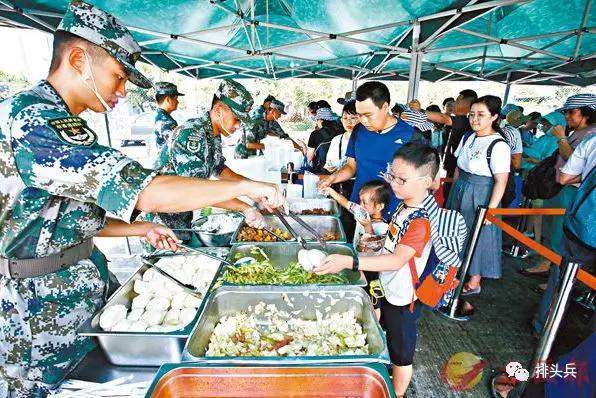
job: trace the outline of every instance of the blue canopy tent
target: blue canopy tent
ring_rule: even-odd
[[[410,80],[408,98],[417,97],[418,81],[487,80],[510,84],[544,84],[588,86],[596,81],[595,67],[596,41],[592,39],[596,29],[596,12],[591,6],[593,0],[570,0],[564,3],[558,0],[319,0],[174,0],[165,2],[153,0],[99,0],[90,2],[120,18],[130,29],[143,48],[142,60],[164,70],[182,73],[194,78],[253,78],[274,79],[297,78],[322,78]],[[0,0],[0,21],[12,26],[35,28],[50,32],[57,26],[67,5],[68,0]]]

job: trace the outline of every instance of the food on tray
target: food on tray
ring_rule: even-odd
[[[234,214],[227,214],[223,213],[221,214],[213,214],[208,216],[206,221],[201,224],[197,225],[197,230],[208,233],[217,234],[226,234],[233,233],[237,229],[239,225],[242,221],[242,217]]]
[[[237,241],[244,242],[242,241],[255,242],[275,242],[279,240],[276,236],[262,229],[257,229],[244,225],[238,234]],[[290,235],[287,231],[283,231],[279,228],[273,229],[273,232],[285,240],[290,240],[292,239]]]
[[[100,317],[100,326],[104,331],[121,332],[169,332],[183,328],[193,320],[202,302],[200,297],[188,293],[180,285],[153,269],[147,269],[140,278],[135,280],[133,286],[134,291],[137,295],[132,298],[129,307],[119,304],[106,307]],[[181,282],[190,284],[196,288],[198,294],[206,294],[221,262],[202,256],[172,256],[159,259],[155,264]]]
[[[352,310],[324,315],[316,310],[316,319],[304,319],[300,313],[296,314],[278,310],[275,305],[261,302],[254,307],[250,307],[244,312],[222,317],[211,334],[206,356],[320,356],[343,355],[369,355],[369,348],[366,340],[367,336]]]
[[[340,234],[337,232],[327,232],[322,235],[323,240],[328,241],[338,241],[340,238]]]
[[[262,229],[256,229],[245,225],[241,229],[237,236],[237,241],[242,242],[276,242],[280,240],[274,235]],[[322,238],[326,241],[338,241],[341,235],[337,232],[327,232],[322,234]],[[279,228],[275,228],[273,232],[286,240],[294,240],[287,231],[283,231]],[[309,233],[305,236],[309,240],[315,239]]]
[[[333,211],[327,210],[320,208],[316,208],[312,209],[305,209],[298,212],[291,211],[295,214],[304,215],[333,215],[334,213]]]
[[[200,293],[206,293],[213,279],[219,268],[221,261],[204,256],[196,255],[189,255],[187,256],[168,256],[160,258],[155,265],[182,283],[191,285]]]
[[[317,249],[305,250],[307,249],[301,249],[298,253],[298,263],[304,270],[308,272],[312,272],[315,268],[319,266],[323,260],[327,257],[327,253]]]
[[[219,282],[225,282],[233,284],[246,285],[291,285],[314,284],[346,284],[350,281],[343,275],[337,274],[319,275],[307,270],[299,264],[300,258],[296,261],[290,263],[282,269],[275,268],[260,247],[251,247],[248,255],[244,253],[237,253],[234,261],[247,257],[252,257],[256,261],[227,267],[224,272]],[[326,254],[317,250],[318,253],[307,254],[310,264],[311,259],[317,261],[323,253],[323,259]]]

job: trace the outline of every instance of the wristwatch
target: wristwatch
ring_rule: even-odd
[[[353,258],[352,271],[358,271],[359,269],[359,260],[358,255],[354,255]]]
[[[561,141],[566,141],[568,140],[567,137],[562,137],[558,139],[557,142],[558,143],[563,142]]]

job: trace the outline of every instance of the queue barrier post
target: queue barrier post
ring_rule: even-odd
[[[521,398],[530,380],[539,376],[537,372],[541,364],[547,363],[552,347],[566,310],[580,265],[580,264],[574,261],[567,261],[563,263],[562,275],[557,286],[557,290],[554,295],[550,305],[550,311],[540,337],[534,357],[530,367],[531,377],[529,381],[523,382],[518,383],[508,396],[510,398]]]
[[[479,206],[478,211],[475,218],[473,231],[466,248],[466,254],[459,273],[459,282],[449,305],[438,310],[438,313],[449,319],[460,321],[465,321],[469,320],[469,316],[457,313],[459,300],[464,284],[464,280],[466,276],[478,242],[479,238],[486,216],[488,208],[485,206]]]

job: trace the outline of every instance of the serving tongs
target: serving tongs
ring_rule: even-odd
[[[220,257],[205,251],[186,245],[182,243],[179,242],[175,244],[177,245],[177,246],[191,252],[211,258],[221,262],[227,265],[232,265],[231,263],[224,259]]]
[[[279,219],[286,228],[291,235],[295,238],[302,247],[303,249],[307,249],[307,245],[306,242],[303,237],[297,234],[296,232],[289,223],[283,214],[277,209],[273,209],[273,213],[276,217],[280,218]]]
[[[325,250],[326,248],[326,242],[324,238],[320,235],[318,231],[317,231],[307,223],[298,215],[291,213],[290,212],[289,216],[300,225],[310,233]]]

